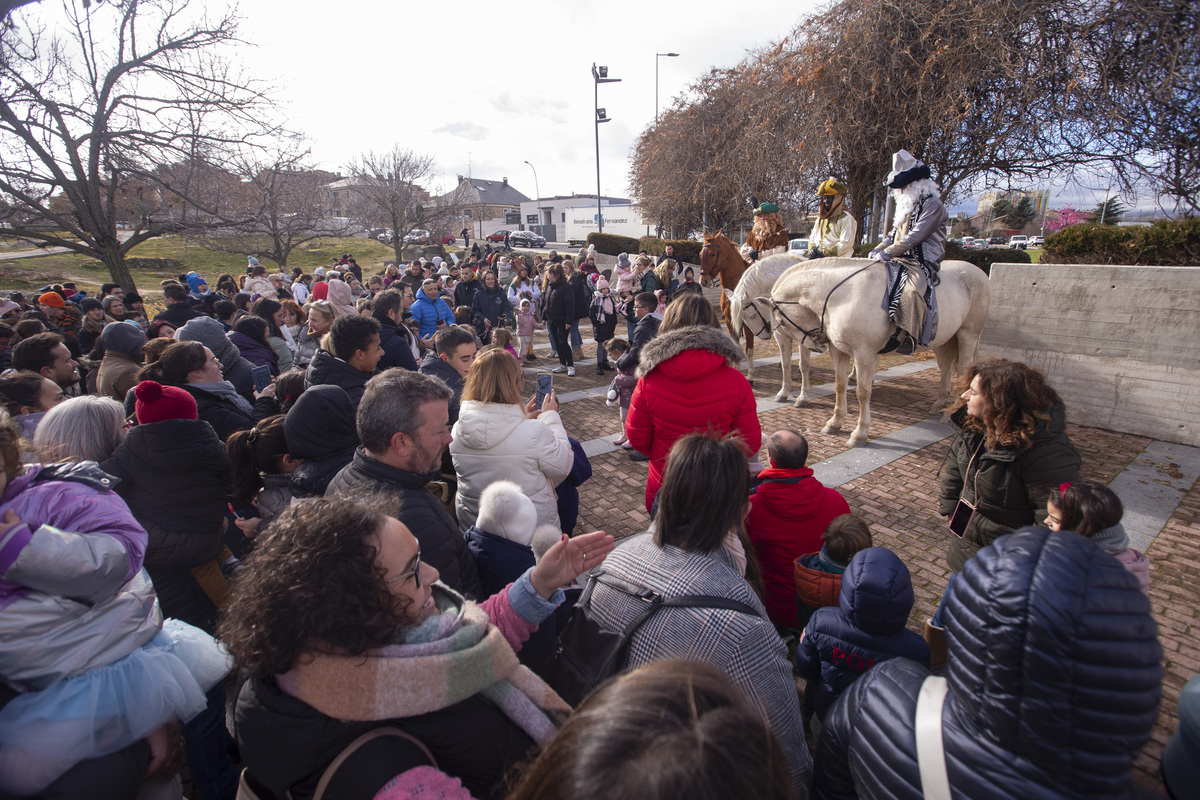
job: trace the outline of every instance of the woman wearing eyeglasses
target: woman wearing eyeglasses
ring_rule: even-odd
[[[479,606],[439,583],[437,570],[422,562],[418,542],[405,525],[379,511],[380,501],[322,498],[289,507],[264,533],[237,584],[219,636],[251,678],[242,689],[236,709],[240,753],[254,779],[277,794],[287,791],[296,799],[311,797],[332,762],[363,734],[386,728],[395,731],[361,746],[345,768],[330,771],[327,797],[370,800],[387,785],[400,796],[411,787],[424,786],[429,796],[497,798],[505,796],[504,775],[537,745],[549,742],[569,708],[547,685],[519,663],[514,652],[562,599],[560,588],[603,559],[613,547],[613,538],[598,532],[561,541],[517,581]]]
[[[303,326],[296,337],[297,349],[295,361],[296,368],[305,368],[311,362],[319,348],[321,338],[329,332],[335,319],[339,314],[336,308],[326,300],[317,300],[306,306],[307,314],[307,324]]]

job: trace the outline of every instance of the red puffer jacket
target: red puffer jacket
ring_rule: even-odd
[[[773,623],[783,626],[802,627],[798,617],[793,573],[795,560],[803,555],[819,551],[823,544],[822,536],[832,519],[851,512],[846,501],[837,490],[826,488],[814,477],[811,468],[783,469],[771,467],[759,473],[757,489],[751,496],[751,510],[746,522],[747,533],[754,545],[761,565],[764,590],[764,604]]]
[[[757,415],[756,400],[749,383],[736,367],[744,356],[740,347],[721,329],[693,325],[660,334],[642,349],[637,370],[639,381],[634,391],[626,421],[626,432],[631,446],[650,457],[645,503],[648,512],[661,485],[669,449],[681,437],[693,432],[713,430],[721,434],[736,430],[745,441],[750,455],[756,454],[761,444],[761,428]]]

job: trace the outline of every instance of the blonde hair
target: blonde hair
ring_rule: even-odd
[[[475,401],[488,403],[513,404],[520,405],[523,371],[517,361],[506,351],[501,348],[495,348],[484,351],[471,366],[461,396],[462,401]]]

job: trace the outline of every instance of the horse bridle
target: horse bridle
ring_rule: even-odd
[[[876,262],[873,261],[852,273],[837,283],[829,292],[824,300],[818,328],[806,329],[790,318],[780,306],[785,305],[802,305],[797,301],[777,301],[770,297],[771,305],[790,325],[802,333],[803,337],[810,339],[818,346],[823,346],[825,337],[825,319],[829,301],[835,291],[852,278],[868,269]]]
[[[772,333],[772,326],[769,320],[762,315],[752,298],[750,304],[743,307],[742,314],[742,323],[751,333],[756,338],[768,338]],[[755,316],[760,321],[761,326],[757,331],[753,329],[749,323],[747,315],[752,308]],[[766,337],[760,337],[759,334],[765,331],[767,335]]]

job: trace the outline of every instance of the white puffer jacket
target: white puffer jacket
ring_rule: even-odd
[[[554,488],[570,473],[574,459],[572,449],[558,412],[544,410],[537,419],[527,419],[520,405],[466,401],[461,404],[459,418],[452,431],[453,440],[449,446],[459,483],[455,504],[459,525],[464,531],[475,523],[481,494],[493,482],[504,479],[517,483],[537,508],[538,525],[560,525]]]

